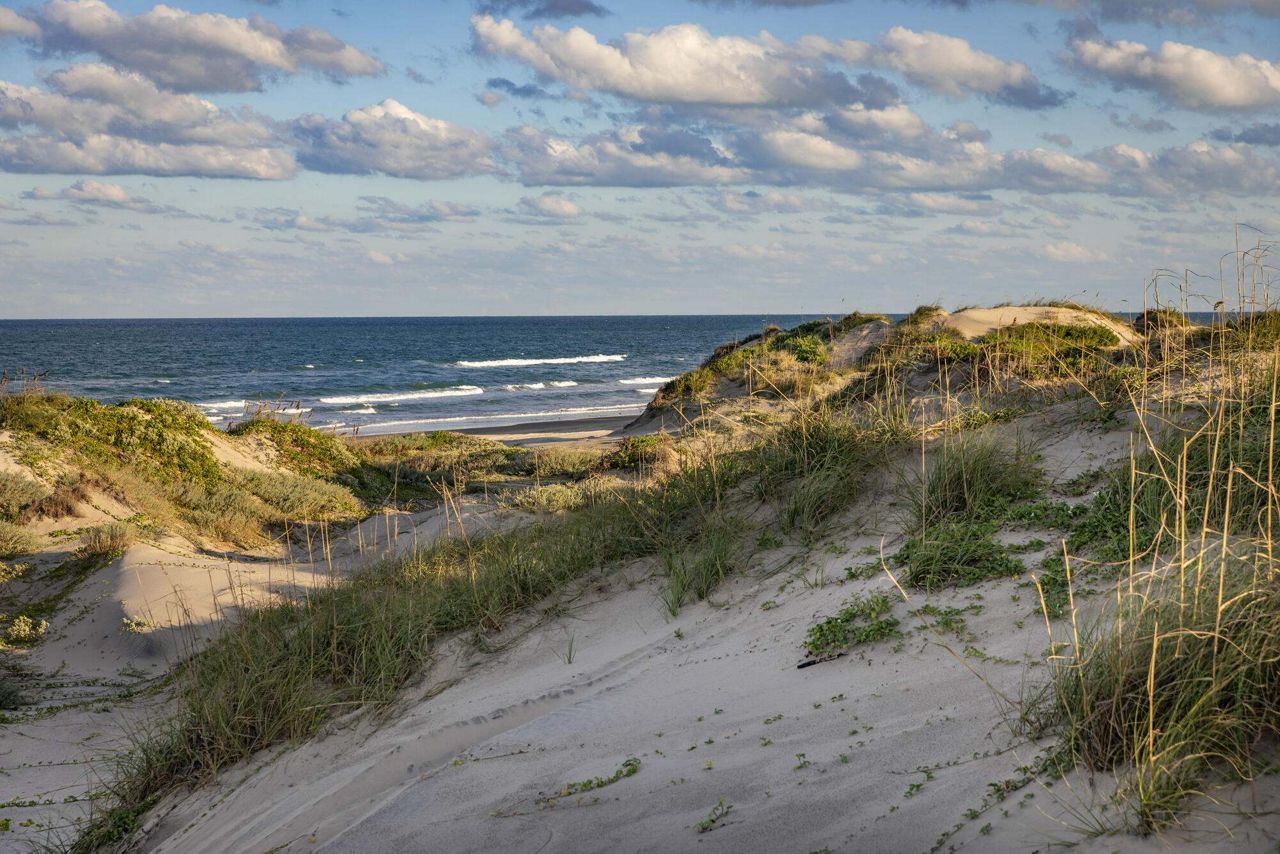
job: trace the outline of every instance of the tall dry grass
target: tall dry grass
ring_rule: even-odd
[[[1051,638],[1051,680],[1025,708],[1033,733],[1059,739],[1052,765],[1061,772],[1076,766],[1115,775],[1112,819],[1098,818],[1098,829],[1119,825],[1145,834],[1177,822],[1195,799],[1216,800],[1223,785],[1250,780],[1263,771],[1280,728],[1280,594],[1274,527],[1280,516],[1275,416],[1280,403],[1280,340],[1267,335],[1270,286],[1275,283],[1270,244],[1260,243],[1228,257],[1213,327],[1196,333],[1168,318],[1180,319],[1188,301],[1185,290],[1174,306],[1151,306],[1178,341],[1153,340],[1142,356],[1142,381],[1127,389],[1140,443],[1128,466],[1112,472],[1071,543],[1078,553],[1066,555],[1067,611],[1059,631],[1045,618]],[[1084,602],[1074,594],[1085,574],[1112,578],[1111,593],[1102,604]]]

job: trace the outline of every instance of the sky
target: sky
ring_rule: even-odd
[[[1162,299],[1177,298],[1177,280],[1190,281],[1193,309],[1213,306],[1222,256],[1241,241],[1280,236],[1280,0],[389,0],[175,0],[173,6],[118,0],[50,0],[0,6],[0,318],[903,312],[930,301],[952,306],[1033,298],[1072,298],[1121,310],[1141,310],[1156,280]]]

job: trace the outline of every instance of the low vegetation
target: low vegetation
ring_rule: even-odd
[[[854,596],[836,615],[826,618],[809,629],[804,645],[809,654],[816,658],[824,658],[844,652],[855,646],[898,636],[900,622],[892,614],[893,601],[885,594],[878,593],[867,596]]]

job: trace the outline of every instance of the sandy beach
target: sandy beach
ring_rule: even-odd
[[[533,446],[570,442],[597,443],[620,439],[633,433],[625,428],[637,420],[638,415],[622,416],[534,422],[497,427],[467,428],[457,431],[506,443]]]

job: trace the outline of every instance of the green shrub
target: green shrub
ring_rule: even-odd
[[[995,578],[1015,576],[1024,571],[1023,565],[1009,554],[1008,549],[994,540],[994,525],[972,521],[949,521],[932,526],[923,533],[911,538],[895,556],[895,561],[907,569],[903,580],[910,586],[930,592],[951,585],[964,586]]]
[[[1121,339],[1110,328],[1097,324],[1068,324],[1033,322],[1004,327],[993,331],[979,339],[977,343],[982,350],[982,359],[987,367],[1030,379],[1073,377],[1087,374],[1106,366],[1102,353],[1118,345]]]
[[[604,464],[608,468],[632,470],[654,465],[657,461],[661,449],[671,445],[671,439],[664,433],[628,437],[622,440],[614,451],[605,457]]]
[[[0,558],[10,558],[32,553],[38,549],[38,540],[30,531],[18,525],[0,520]]]
[[[213,484],[220,479],[220,469],[207,437],[212,428],[197,408],[183,402],[163,400],[129,400],[108,406],[92,400],[42,393],[0,394],[0,428],[33,435],[84,455],[91,462],[129,466],[157,477],[188,479]]]
[[[263,416],[235,424],[227,431],[234,436],[258,436],[267,440],[277,451],[280,464],[301,475],[324,478],[355,468],[358,462],[356,457],[342,440],[334,433],[317,430],[301,423],[286,421]]]
[[[81,536],[82,543],[80,553],[86,557],[114,557],[124,552],[134,541],[135,531],[132,525],[124,522],[112,522],[86,529]]]
[[[236,474],[237,483],[277,512],[279,517],[270,521],[311,521],[349,519],[358,515],[361,509],[360,502],[345,488],[325,481],[279,472],[243,471]]]
[[[829,355],[828,348],[824,341],[815,335],[810,334],[788,338],[781,346],[801,363],[815,365],[821,365],[827,362]]]
[[[822,658],[837,654],[858,645],[898,636],[899,621],[891,616],[892,602],[883,592],[864,597],[855,595],[836,615],[825,619],[809,629],[804,645],[811,656]]]
[[[20,518],[26,508],[49,494],[49,490],[37,482],[21,474],[0,470],[0,520],[15,521]]]
[[[1139,334],[1148,335],[1154,334],[1167,329],[1179,329],[1189,327],[1190,323],[1186,316],[1179,310],[1172,308],[1155,308],[1146,310],[1133,320],[1133,327]]]

